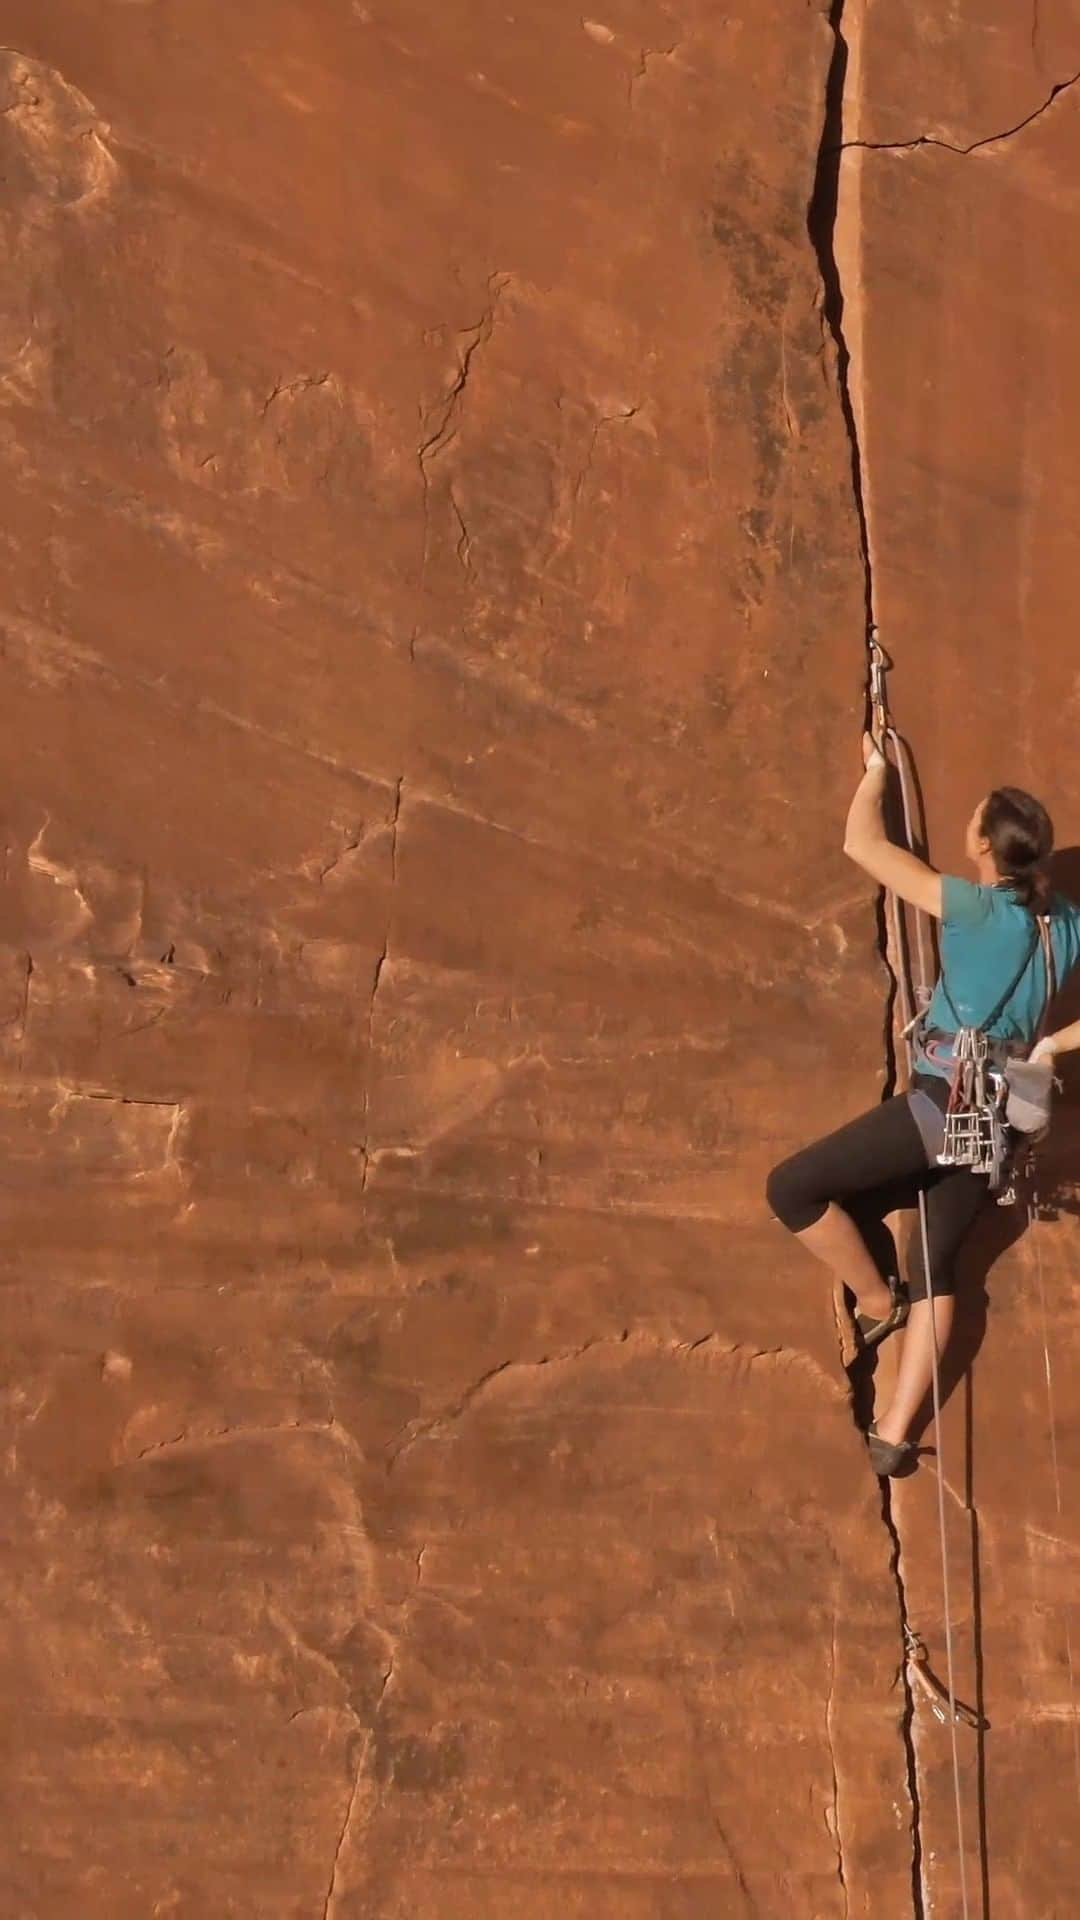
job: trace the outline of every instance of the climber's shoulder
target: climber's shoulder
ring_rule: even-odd
[[[942,876],[927,863],[911,852],[889,841],[882,839],[849,851],[850,856],[882,886],[921,911],[939,919],[942,913]]]
[[[989,924],[997,911],[1006,907],[1006,897],[991,886],[973,882],[954,874],[941,875],[942,919],[946,927],[976,931]]]

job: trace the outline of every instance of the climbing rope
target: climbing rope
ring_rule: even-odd
[[[962,1718],[971,1723],[971,1715],[956,1700],[945,1499],[945,1468],[941,1421],[940,1358],[936,1325],[936,1311],[925,1192],[918,1196],[919,1230],[930,1318],[932,1403],[936,1447],[938,1519],[946,1664],[945,1700],[948,1708],[963,1920],[969,1920],[963,1805],[957,1727]],[[893,947],[893,974],[896,979],[909,1080],[914,1069],[913,1030],[929,1002],[933,976],[932,948],[925,914],[915,908],[915,979],[904,909],[895,891],[886,889],[888,927]],[[917,854],[916,785],[910,751],[890,720],[885,677],[891,662],[875,636],[870,637],[869,694],[875,736],[898,775],[906,850]],[[927,1690],[926,1650],[919,1636],[907,1630],[905,1654],[909,1675],[923,1691]],[[945,1716],[939,1701],[933,1708],[940,1718]]]

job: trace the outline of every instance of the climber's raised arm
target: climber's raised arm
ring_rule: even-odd
[[[885,759],[871,736],[867,733],[863,738],[864,774],[851,803],[845,831],[844,852],[876,881],[922,911],[940,919],[942,912],[942,877],[915,855],[896,845],[888,838],[883,817],[883,802],[887,770]]]

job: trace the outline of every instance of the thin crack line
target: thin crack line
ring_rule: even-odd
[[[825,1730],[830,1759],[832,1780],[832,1833],[836,1854],[837,1874],[843,1898],[843,1912],[846,1920],[850,1912],[850,1899],[846,1876],[840,1814],[840,1788],[833,1729],[833,1716],[837,1677],[837,1610],[834,1602],[829,1669],[829,1682],[825,1716]]]
[[[337,1901],[337,1885],[339,1865],[348,1840],[356,1803],[365,1769],[367,1754],[367,1744],[355,1772],[345,1816],[335,1851],[328,1888],[323,1907],[322,1920],[329,1920]]]
[[[896,1680],[902,1690],[902,1708],[900,1728],[906,1762],[908,1795],[911,1812],[911,1884],[913,1920],[924,1920],[926,1915],[923,1862],[921,1812],[915,1732],[915,1700],[909,1676],[907,1654],[909,1623],[906,1588],[902,1565],[902,1543],[892,1508],[892,1489],[888,1479],[881,1482],[882,1517],[892,1544],[890,1567],[896,1590],[902,1649]]]
[[[367,1051],[365,1060],[362,1116],[363,1140],[361,1147],[361,1193],[366,1187],[373,1156],[371,1142],[371,1085],[373,1069],[375,1008],[384,970],[388,960],[393,922],[395,893],[398,874],[398,835],[403,796],[404,780],[403,774],[396,780],[393,806],[390,822],[390,896],[384,940],[375,962],[367,1018]]]
[[[626,1328],[616,1335],[601,1335],[577,1347],[544,1355],[535,1361],[512,1358],[493,1365],[468,1386],[458,1400],[438,1414],[416,1423],[411,1423],[396,1436],[387,1451],[387,1473],[392,1472],[401,1456],[419,1441],[434,1437],[462,1416],[495,1378],[514,1368],[542,1368],[580,1358],[598,1346],[611,1343],[624,1344],[630,1341],[630,1329]]]
[[[394,1676],[396,1659],[395,1648],[391,1645],[387,1667],[382,1675],[371,1726],[361,1746],[345,1816],[334,1854],[321,1920],[331,1920],[337,1906],[339,1869],[351,1832],[356,1803],[369,1760],[375,1748],[377,1728],[388,1688]]]
[[[665,1338],[643,1329],[636,1331],[628,1327],[606,1334],[599,1334],[579,1345],[553,1350],[538,1356],[517,1356],[493,1364],[463,1390],[457,1399],[432,1415],[406,1423],[390,1439],[385,1449],[385,1471],[391,1474],[406,1451],[419,1442],[440,1436],[466,1413],[495,1380],[510,1371],[537,1372],[570,1364],[603,1347],[620,1347],[633,1343],[642,1355],[649,1358],[683,1359],[708,1347],[720,1358],[743,1363],[749,1368],[760,1362],[809,1368],[820,1385],[839,1393],[831,1379],[811,1356],[799,1347],[757,1346],[725,1340],[715,1329],[687,1339]]]
[[[1060,96],[1071,89],[1080,79],[1080,69],[1075,74],[1054,85],[1044,101],[1027,116],[1010,128],[981,137],[966,145],[959,145],[936,136],[923,134],[905,140],[876,142],[867,140],[841,141],[833,151],[842,152],[854,150],[875,151],[907,151],[926,146],[939,148],[960,156],[967,156],[986,147],[1009,140],[1043,116]]]
[[[501,296],[510,282],[511,275],[495,273],[488,277],[489,300],[477,323],[460,331],[467,344],[460,350],[458,369],[454,379],[435,405],[422,415],[421,430],[424,436],[417,448],[417,460],[421,482],[424,528],[421,564],[421,585],[426,581],[431,539],[430,510],[431,478],[428,467],[457,437],[459,412],[467,390],[474,357],[491,339]],[[468,537],[455,501],[454,508],[468,553]],[[414,659],[418,633],[414,630],[410,640],[410,658]],[[465,564],[460,543],[457,556]]]
[[[755,1916],[758,1910],[742,1867],[718,1813],[712,1790],[702,1725],[688,1690],[681,1689],[681,1700],[690,1731],[695,1753],[704,1806],[726,1857],[733,1881],[739,1892],[748,1915]]]

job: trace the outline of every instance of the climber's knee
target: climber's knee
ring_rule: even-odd
[[[908,1296],[912,1303],[926,1301],[928,1292],[920,1233],[916,1227],[909,1246],[906,1275]],[[931,1255],[933,1270],[933,1289],[936,1298],[953,1296],[955,1292],[955,1282],[952,1258],[939,1251],[936,1254],[932,1246]]]
[[[913,1304],[927,1300],[927,1292],[921,1257],[917,1263],[913,1256],[909,1261],[906,1282],[909,1302]]]
[[[799,1153],[783,1161],[772,1169],[766,1183],[766,1195],[771,1211],[791,1232],[799,1233],[814,1225],[826,1211],[828,1199],[820,1195],[812,1178],[807,1154]]]

